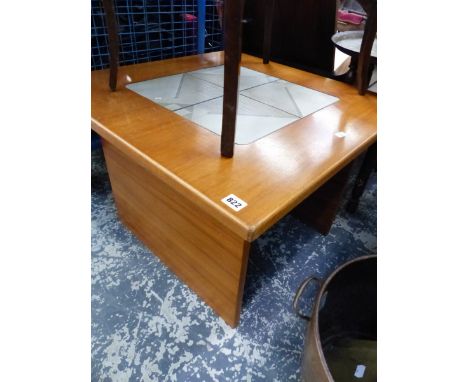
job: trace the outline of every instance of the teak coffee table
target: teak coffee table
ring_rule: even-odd
[[[234,158],[223,158],[219,151],[220,137],[209,131],[126,88],[127,84],[223,64],[223,52],[120,67],[118,75],[116,92],[109,92],[109,70],[92,71],[92,129],[102,137],[103,148],[117,209],[122,220],[165,264],[231,326],[236,327],[239,321],[250,244],[275,223],[376,142],[376,96],[369,94],[362,96],[350,85],[275,63],[263,64],[261,59],[246,55],[242,55],[242,66],[338,97],[339,101],[250,144],[236,145]],[[232,194],[248,205],[236,211],[221,201]]]

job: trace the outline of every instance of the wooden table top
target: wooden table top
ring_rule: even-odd
[[[254,240],[369,146],[377,140],[377,97],[371,94],[359,96],[355,87],[313,74],[275,63],[264,65],[261,59],[243,54],[242,66],[338,97],[338,102],[299,120],[249,145],[236,145],[233,159],[222,158],[220,154],[220,136],[213,133],[126,88],[126,84],[223,64],[223,52],[206,54],[120,67],[116,92],[110,92],[108,85],[109,70],[92,71],[92,128],[102,137],[179,192],[198,202],[202,208],[247,241]],[[220,200],[233,193],[249,205],[238,212],[223,204]],[[344,137],[336,136],[337,132],[347,133]]]

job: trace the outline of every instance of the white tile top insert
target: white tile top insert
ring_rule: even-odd
[[[235,144],[249,144],[284,127],[297,120],[315,112],[338,101],[339,99],[321,92],[282,80],[242,67],[239,80],[239,95],[236,126]],[[127,85],[129,89],[169,109],[220,136],[222,121],[222,103],[224,72],[224,66],[216,66],[187,73],[158,78]]]

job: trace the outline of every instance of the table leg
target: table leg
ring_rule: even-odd
[[[238,87],[241,55],[242,25],[241,27],[244,1],[240,0],[237,1],[231,0],[225,2],[224,16],[225,34],[224,38],[225,44],[224,73],[224,86],[223,113],[221,137],[221,155],[229,158],[233,156],[234,150],[235,131],[238,95]]]
[[[275,0],[264,0],[265,22],[264,29],[263,52],[263,63],[268,64],[270,60],[271,52],[271,41],[273,18],[274,16]]]
[[[375,170],[377,166],[377,142],[368,149],[366,153],[353,187],[351,198],[346,208],[348,212],[353,213],[356,211],[361,197],[363,193],[368,180],[373,170]]]
[[[323,235],[327,235],[331,228],[340,207],[349,177],[352,164],[349,164],[330,179],[297,207],[293,212],[294,215],[305,223],[311,226]]]
[[[110,55],[109,63],[110,67],[109,86],[113,92],[116,90],[118,68],[119,62],[119,41],[117,21],[114,8],[113,0],[103,0],[103,6],[105,13],[109,42],[109,57]]]
[[[377,31],[377,7],[376,2],[367,9],[368,15],[359,55],[356,79],[358,91],[360,95],[364,95],[369,87],[369,67],[371,60],[371,52]]]
[[[152,173],[134,162],[130,157],[118,150],[108,142],[104,141],[103,147],[113,193],[119,215],[126,225],[189,287],[232,327],[238,326],[250,244],[229,230],[200,206],[198,202],[179,193]]]

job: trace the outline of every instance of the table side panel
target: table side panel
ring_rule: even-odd
[[[106,141],[103,141],[103,146],[113,192],[119,214],[122,219],[132,230],[165,264],[221,316],[229,325],[236,326],[239,319],[249,248],[249,244],[200,208],[196,200],[190,200],[162,182],[154,175],[133,161]]]

